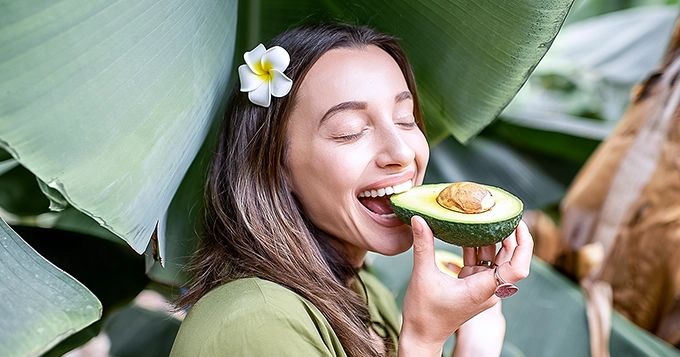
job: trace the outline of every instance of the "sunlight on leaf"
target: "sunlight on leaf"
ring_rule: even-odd
[[[189,2],[179,0],[160,2],[150,0],[88,1],[58,1],[5,2],[0,19],[0,145],[51,188],[58,190],[69,203],[124,239],[138,252],[144,252],[156,224],[164,215],[186,171],[202,144],[217,107],[222,99],[230,71],[235,33],[237,0]]]

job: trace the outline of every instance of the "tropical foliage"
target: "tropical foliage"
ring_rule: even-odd
[[[322,20],[339,20],[370,25],[400,37],[413,63],[428,120],[428,135],[434,152],[427,180],[479,179],[515,191],[533,208],[557,203],[575,172],[616,120],[615,109],[597,108],[598,103],[582,104],[583,89],[618,96],[645,74],[629,77],[623,82],[606,77],[578,76],[593,68],[609,68],[616,58],[612,56],[579,63],[576,59],[592,52],[573,28],[587,22],[578,20],[616,8],[602,9],[587,0],[569,19],[574,45],[556,45],[512,105],[494,123],[483,131],[511,100],[552,43],[571,6],[571,0],[470,2],[462,0],[336,1],[178,1],[80,1],[76,0],[20,2],[0,0],[0,131],[0,199],[3,215],[24,240],[1,221],[0,288],[3,297],[1,331],[0,349],[14,356],[39,355],[61,342],[51,353],[58,355],[98,333],[100,322],[64,342],[65,338],[124,304],[148,283],[143,266],[153,280],[175,286],[187,280],[181,266],[195,245],[203,172],[221,105],[242,53],[292,25]],[[611,48],[611,55],[634,44],[663,43],[663,39],[635,33]],[[614,77],[643,67],[632,62],[607,73]],[[35,253],[34,249],[85,284],[91,291]],[[670,11],[666,8],[659,17],[668,20]],[[50,245],[39,243],[50,239],[58,243]],[[147,253],[145,260],[132,252]],[[164,268],[150,258],[162,259]],[[537,101],[553,106],[539,108]],[[576,67],[564,67],[564,59]],[[649,28],[650,33],[667,33]]]

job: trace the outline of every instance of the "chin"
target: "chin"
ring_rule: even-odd
[[[379,246],[376,246],[374,252],[384,255],[388,256],[392,256],[400,254],[405,252],[409,250],[413,244],[413,238],[410,226],[404,225],[400,232],[396,234],[392,234],[384,235],[385,239],[390,240]]]

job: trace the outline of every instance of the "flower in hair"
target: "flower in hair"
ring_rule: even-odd
[[[290,61],[290,57],[287,51],[279,46],[275,46],[267,50],[264,45],[260,44],[252,50],[244,54],[245,64],[240,66],[238,70],[241,86],[240,88],[241,92],[248,92],[248,98],[253,103],[265,107],[269,107],[271,100],[271,96],[278,97],[282,97],[288,94],[292,87],[292,80],[286,76],[283,72],[288,66]]]

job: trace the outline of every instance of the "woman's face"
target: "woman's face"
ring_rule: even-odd
[[[297,95],[297,104],[289,119],[287,130],[287,158],[286,169],[289,186],[299,200],[306,215],[317,226],[334,238],[333,243],[341,249],[355,266],[361,265],[367,250],[389,255],[401,253],[412,245],[411,229],[395,217],[389,203],[389,195],[422,183],[429,153],[428,143],[413,118],[414,102],[400,68],[390,55],[373,45],[359,49],[342,48],[328,51],[312,67],[302,82]]]

